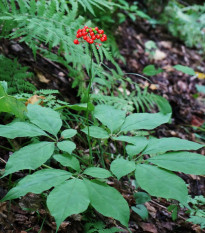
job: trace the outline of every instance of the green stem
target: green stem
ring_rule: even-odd
[[[90,136],[89,121],[89,111],[88,106],[90,102],[90,94],[92,83],[92,78],[93,80],[92,73],[92,64],[93,66],[92,59],[92,49],[90,45],[89,49],[90,48],[91,59],[90,66],[90,75],[89,73],[90,78],[88,87],[87,98],[87,102],[86,117],[86,123],[88,130],[88,136],[87,136],[89,148],[90,162],[92,165],[93,163],[93,161],[92,150]]]
[[[51,169],[53,168],[45,164],[43,164],[40,166]]]
[[[14,150],[0,145],[0,148],[10,151],[14,152]]]
[[[10,139],[8,137],[7,139],[9,143],[13,149],[13,151],[16,151],[16,149],[14,145]]]

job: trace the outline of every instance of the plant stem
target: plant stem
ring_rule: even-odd
[[[1,145],[0,144],[0,148],[10,151],[14,152],[14,150],[10,148],[5,147]]]
[[[92,64],[93,66],[92,59],[92,51],[91,44],[89,48],[90,50],[90,55],[91,59],[90,64],[90,72],[89,74],[90,78],[88,87],[87,98],[87,102],[86,117],[86,123],[88,130],[88,136],[87,136],[89,148],[90,162],[92,165],[93,163],[92,149],[91,144],[90,137],[89,122],[89,111],[88,107],[90,102],[90,92],[92,84],[92,78],[93,80],[92,74],[93,76],[92,71]]]
[[[40,166],[51,169],[53,168],[45,164],[43,164]]]

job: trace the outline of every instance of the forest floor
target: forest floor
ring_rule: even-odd
[[[173,66],[179,64],[191,67],[196,71],[201,73],[205,73],[205,62],[204,55],[199,53],[197,50],[188,48],[181,42],[169,35],[163,28],[159,27],[153,28],[148,24],[143,21],[139,23],[134,24],[127,21],[118,28],[117,35],[121,54],[126,58],[126,65],[119,61],[121,68],[127,73],[135,73],[142,74],[143,68],[147,65],[153,64],[157,67],[164,69],[164,72],[151,77],[147,80],[137,76],[129,76],[142,87],[148,87],[149,91],[163,96],[170,102],[173,112],[172,123],[158,127],[156,133],[156,137],[169,137],[173,136],[203,143],[199,136],[204,136],[200,128],[205,122],[203,118],[205,113],[204,96],[196,91],[196,84],[200,85],[204,85],[204,79],[200,79],[196,77],[191,77],[173,69]],[[48,213],[45,207],[42,203],[42,197],[39,195],[30,194],[20,200],[16,200],[9,202],[0,203],[0,232],[4,233],[47,232],[55,232],[55,224],[54,220]],[[21,63],[30,67],[33,72],[37,75],[39,79],[36,83],[38,88],[58,89],[71,104],[79,101],[75,99],[77,91],[71,88],[66,69],[55,63],[45,59],[39,55],[35,62],[31,52],[25,45],[13,41],[12,43],[5,40],[0,43],[0,51],[9,56],[13,55],[18,57]],[[132,211],[129,228],[133,232],[145,232],[158,233],[177,232],[186,233],[197,232],[195,233],[205,232],[200,227],[186,221],[188,216],[183,209],[180,210],[176,221],[172,221],[171,213],[166,210],[170,203],[163,199],[153,198],[146,206],[149,212],[149,219],[144,221],[138,217],[139,216]],[[179,174],[189,185],[189,194],[193,196],[201,195],[205,195],[205,177],[201,176],[185,175]],[[83,230],[84,221],[80,215],[71,217],[61,225],[59,232],[81,233]],[[146,50],[145,43],[150,40],[154,41],[157,45],[157,49],[152,57]],[[9,180],[5,178],[0,181],[0,199],[4,196],[7,191]],[[8,152],[1,149],[0,154],[0,165],[1,170],[5,165],[2,161],[8,160]],[[99,220],[103,221],[109,226],[114,226],[115,222],[105,219],[100,215],[98,215]],[[131,203],[133,198],[129,189],[122,194]],[[13,176],[17,179],[23,177],[24,173],[19,173]],[[24,209],[38,209],[38,211],[27,211]],[[6,142],[1,139],[0,144],[4,145]],[[205,150],[201,150],[200,153],[205,155]]]

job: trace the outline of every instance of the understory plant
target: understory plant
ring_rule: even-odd
[[[75,0],[70,2],[73,8],[69,9],[66,1],[41,1],[18,1],[20,7],[16,7],[15,0],[10,0],[11,6],[6,0],[0,3],[1,22],[4,32],[8,38],[19,38],[29,44],[35,53],[40,50],[45,56],[49,53],[41,48],[41,43],[48,44],[50,58],[56,57],[52,49],[57,47],[59,54],[63,53],[63,63],[71,70],[75,69],[80,70],[84,67],[89,77],[88,85],[84,85],[83,104],[71,105],[61,101],[63,105],[54,109],[40,103],[24,105],[22,101],[8,94],[6,82],[0,82],[0,111],[15,115],[10,124],[0,124],[0,135],[9,141],[20,138],[24,142],[20,149],[3,148],[13,152],[9,157],[5,169],[2,173],[2,178],[22,170],[27,174],[15,184],[1,201],[11,200],[22,197],[28,193],[45,194],[47,206],[50,213],[55,219],[58,230],[62,222],[71,215],[85,212],[89,208],[94,209],[104,216],[116,219],[125,227],[129,228],[130,209],[127,201],[117,189],[109,184],[109,179],[118,180],[131,178],[135,180],[135,193],[139,187],[152,196],[176,200],[187,207],[188,190],[185,181],[178,176],[178,172],[197,175],[205,175],[205,156],[195,153],[186,151],[201,149],[203,145],[174,137],[158,139],[152,136],[152,131],[157,127],[171,121],[171,110],[169,106],[163,111],[155,113],[132,113],[107,104],[99,104],[93,105],[90,94],[94,79],[102,77],[100,73],[104,56],[109,59],[110,53],[102,45],[98,50],[93,41],[95,36],[100,35],[100,39],[105,38],[104,33],[96,29],[89,29],[89,33],[93,38],[86,38],[84,46],[76,46],[79,41],[73,41],[74,29],[79,27],[85,19],[76,16],[78,4]],[[86,111],[86,120],[78,123],[74,126],[68,115],[61,110],[70,108],[76,111],[76,119],[81,117],[81,111]],[[132,206],[132,210],[139,214],[139,209],[143,209],[142,202],[136,200],[137,206]],[[97,2],[93,0],[86,5],[86,1],[80,0],[81,5],[88,9]],[[88,136],[88,144],[82,146],[81,141]],[[89,156],[86,157],[85,147],[89,147]],[[88,36],[81,35],[82,31],[78,31],[77,37]],[[112,57],[110,61],[119,68]],[[36,27],[41,20],[43,27]],[[100,6],[101,7],[108,1],[101,1]],[[52,31],[53,24],[56,25],[56,30]],[[29,33],[24,29],[29,29]]]
[[[76,145],[78,134],[88,134],[88,128],[87,126],[77,131],[74,129],[64,129],[61,118],[58,112],[46,107],[28,104],[24,122],[18,118],[9,124],[5,125],[0,125],[0,136],[5,138],[12,139],[20,137],[24,138],[28,137],[32,139],[28,141],[27,145],[14,152],[10,157],[6,165],[2,178],[15,172],[22,170],[32,170],[31,174],[21,179],[16,186],[12,188],[2,200],[3,201],[14,199],[25,195],[30,192],[38,194],[45,192],[47,197],[47,206],[50,212],[54,217],[56,221],[58,230],[60,225],[68,216],[85,212],[89,205],[105,216],[113,218],[120,221],[122,225],[128,227],[130,213],[128,203],[116,189],[107,184],[110,177],[119,179],[127,175],[135,177],[137,184],[143,189],[151,195],[154,196],[177,200],[187,206],[188,191],[185,182],[173,172],[182,172],[188,174],[200,175],[205,174],[205,157],[196,153],[186,152],[189,150],[198,150],[204,146],[190,141],[180,139],[175,137],[158,139],[151,136],[137,136],[137,132],[141,130],[152,130],[162,124],[169,122],[171,114],[155,113],[139,113],[127,115],[125,111],[118,110],[111,106],[105,105],[97,105],[92,113],[95,120],[93,125],[89,125],[89,133],[92,138],[92,145],[98,142],[100,147],[110,142],[116,143],[121,142],[127,143],[124,155],[117,153],[112,156],[110,167],[105,163],[105,158],[103,153],[97,159],[93,149],[92,160],[83,160],[82,156],[77,156],[73,151],[78,150],[78,145]],[[51,167],[55,163],[59,163],[59,168]],[[76,140],[71,139],[76,136]]]

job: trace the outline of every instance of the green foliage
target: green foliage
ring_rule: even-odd
[[[204,196],[200,195],[202,196],[195,196],[193,199],[190,195],[188,198],[188,203],[192,205],[191,206],[187,211],[187,213],[191,216],[186,220],[189,222],[193,222],[191,223],[200,225],[201,229],[205,229],[205,213],[204,208],[205,204],[205,200]]]
[[[18,59],[12,60],[2,55],[0,55],[0,65],[1,69],[0,76],[0,81],[6,81],[8,84],[8,91],[7,89],[8,94],[20,93],[25,92],[32,92],[36,90],[35,86],[28,81],[27,80],[28,78],[32,78],[34,73],[28,72],[28,67],[24,67],[19,64],[17,60]]]
[[[202,93],[205,94],[205,85],[196,85],[197,91]]]
[[[205,47],[204,39],[205,37],[203,29],[204,29],[205,25],[205,5],[197,5],[185,6],[182,2],[178,3],[178,1],[174,0],[170,1],[164,12],[162,16],[162,21],[168,28],[168,29],[174,36],[179,38],[185,42],[187,46],[193,47],[193,46],[204,49]]]
[[[138,204],[138,205],[132,207],[132,210],[140,216],[144,221],[148,219],[148,212],[147,208],[143,205],[142,204]]]
[[[21,119],[24,119],[24,115],[26,111],[26,108],[24,104],[20,101],[14,97],[7,94],[7,84],[5,81],[1,82],[0,80],[0,113],[3,112],[9,113],[12,114]]]
[[[188,191],[185,183],[183,180],[173,173],[165,170],[159,167],[154,166],[146,164],[140,164],[136,166],[135,176],[136,180],[142,189],[143,189],[149,193],[154,196],[175,199],[183,203],[187,203]]]
[[[109,96],[101,94],[92,94],[91,97],[94,101],[100,104],[104,104],[113,106],[118,109],[123,110],[130,112],[134,112],[135,110],[140,113],[140,111],[144,112],[147,110],[154,109],[156,104],[157,108],[158,107],[161,112],[166,113],[170,113],[171,111],[171,107],[168,101],[164,98],[158,95],[151,93],[148,92],[146,87],[143,91],[138,86],[136,87],[137,93],[134,90],[129,96],[126,92],[125,88],[123,93],[122,93],[118,91],[118,96]]]
[[[150,65],[146,66],[143,70],[143,73],[148,76],[153,76],[158,74],[162,72],[164,70],[160,69],[156,69],[154,65]]]
[[[112,172],[117,178],[118,180],[122,177],[134,171],[135,169],[135,165],[134,161],[132,161],[126,160],[122,158],[118,158],[114,160],[111,164],[110,168]]]
[[[183,72],[183,73],[191,75],[195,75],[195,73],[193,69],[189,67],[180,65],[175,65],[174,68],[179,71]]]
[[[69,75],[74,77],[73,87],[79,87],[79,94],[82,100],[80,104],[71,105],[66,102],[57,99],[58,90],[41,90],[35,93],[45,95],[44,106],[29,104],[27,109],[20,100],[33,96],[25,93],[18,95],[19,100],[7,94],[5,81],[0,86],[0,111],[16,114],[16,119],[10,124],[0,125],[0,136],[10,139],[19,138],[24,138],[25,144],[10,156],[6,165],[3,177],[21,170],[31,170],[31,174],[21,179],[7,194],[2,201],[18,198],[30,192],[39,194],[46,191],[47,206],[57,225],[57,230],[62,222],[71,215],[85,212],[89,206],[105,216],[114,218],[127,228],[131,211],[127,202],[115,187],[110,186],[107,179],[111,177],[119,179],[126,175],[135,177],[137,185],[153,196],[174,199],[179,201],[185,205],[187,204],[188,192],[185,182],[173,172],[181,172],[195,174],[204,174],[205,161],[202,155],[186,152],[186,150],[196,150],[203,147],[199,144],[175,138],[157,139],[150,136],[150,131],[171,120],[171,108],[167,100],[159,96],[148,93],[146,88],[143,92],[136,84],[136,90],[127,95],[127,85],[132,85],[131,80],[122,78],[122,71],[112,56],[113,50],[106,45],[97,51],[94,46],[77,46],[73,44],[76,31],[87,19],[79,14],[78,8],[87,10],[94,15],[99,14],[99,9],[111,13],[117,11],[118,3],[111,1],[81,0],[77,1],[53,0],[49,1],[21,0],[1,0],[0,5],[0,23],[2,27],[1,38],[17,39],[24,42],[33,49],[33,54],[40,53],[45,57],[62,64],[69,70]],[[145,221],[149,215],[143,203],[150,200],[149,195],[137,193],[135,197],[137,204],[131,208]],[[88,96],[90,89],[84,91],[87,86],[84,81],[84,75],[87,70],[89,83],[100,93],[90,98],[102,103],[94,107]],[[106,229],[102,224],[91,224],[86,228],[86,232],[120,232],[117,228]],[[132,7],[123,0],[119,1],[121,9],[132,12],[129,16],[134,20],[134,16],[141,14],[136,5]],[[155,107],[154,103],[158,106],[159,112],[155,113],[132,113],[135,109],[139,112]],[[105,70],[105,65],[101,66],[104,59],[113,63],[118,72],[113,69]],[[84,117],[69,110],[86,111],[87,115],[86,124]],[[81,148],[88,144],[85,138],[88,138],[89,148],[89,155]],[[106,24],[107,20],[113,24],[113,19],[108,15],[101,25]],[[107,169],[106,156],[111,160],[110,169]],[[116,83],[120,83],[123,93],[116,88]],[[118,92],[118,96],[108,96],[113,92]],[[139,133],[142,129],[146,132],[146,137]],[[27,69],[24,69],[22,76],[26,77]],[[74,129],[67,123],[76,124]],[[103,19],[98,17],[93,23]],[[87,25],[93,25],[88,20]],[[71,137],[76,137],[75,143]],[[93,115],[89,120],[88,114]],[[57,165],[62,169],[56,169]]]
[[[113,5],[114,4],[110,1],[111,2],[104,0],[100,1],[100,2],[97,0],[81,0],[77,1],[78,3],[79,4],[84,8],[84,11],[89,10],[89,12],[93,14],[95,17],[95,10],[97,11],[101,10],[99,11],[104,11],[105,13],[105,11],[110,9]],[[74,2],[73,0],[70,2]]]
[[[71,1],[69,7],[68,6],[65,0],[58,1],[54,0],[50,1],[34,1],[36,0],[28,1],[29,0],[24,1],[20,0],[17,2],[13,0],[7,3],[7,0],[3,0],[0,4],[0,23],[3,27],[0,37],[12,39],[17,38],[22,42],[24,41],[33,51],[35,57],[37,52],[37,51],[47,58],[54,61],[61,63],[69,69],[71,77],[75,77],[73,87],[79,86],[79,94],[83,98],[85,85],[84,82],[83,67],[88,71],[91,62],[89,49],[87,44],[84,46],[78,46],[74,45],[73,40],[75,37],[77,29],[81,27],[86,21],[83,17],[78,15],[78,6],[79,4],[90,11],[94,13],[94,7],[97,7],[105,9],[109,9],[113,4],[104,0],[99,3],[97,0],[83,1],[85,0],[77,1]],[[96,60],[94,64],[96,74],[97,65],[105,59],[112,62],[116,67],[119,73],[122,73],[121,69],[114,59],[110,51],[109,46],[104,45],[104,46],[97,50],[94,45],[90,46]],[[46,45],[49,50],[41,47],[42,43]],[[57,54],[53,53],[53,48],[57,49]],[[90,27],[92,22],[87,22]],[[106,76],[102,72],[100,76]]]

